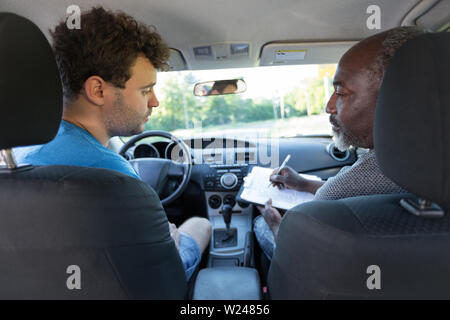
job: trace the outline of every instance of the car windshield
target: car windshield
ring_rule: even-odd
[[[331,129],[325,109],[326,102],[333,91],[332,81],[336,68],[335,64],[317,65],[279,66],[195,71],[163,72],[158,73],[158,80],[155,89],[161,105],[154,110],[149,122],[146,123],[146,130],[166,130],[181,138],[224,135],[233,136],[269,135],[273,137],[290,137],[302,135],[331,135]],[[247,85],[247,89],[245,93],[202,97],[194,96],[193,91],[194,85],[199,82],[223,79],[243,79]]]

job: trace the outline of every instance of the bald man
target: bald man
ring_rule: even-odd
[[[420,35],[423,31],[415,27],[398,27],[373,36],[359,42],[346,52],[339,62],[333,83],[335,91],[327,103],[326,112],[330,114],[330,121],[334,135],[335,145],[342,151],[352,146],[370,150],[361,156],[351,167],[344,167],[337,175],[326,182],[320,181],[313,181],[302,178],[294,169],[287,167],[282,170],[279,175],[272,175],[270,179],[275,185],[315,194],[315,200],[333,200],[350,197],[378,194],[401,193],[406,192],[390,180],[381,171],[376,160],[373,139],[373,126],[376,102],[386,67],[398,48],[402,46],[406,41]],[[270,199],[265,207],[259,207],[261,215],[254,220],[254,229],[257,240],[266,256],[271,260],[279,227],[282,218],[279,212],[271,206]]]

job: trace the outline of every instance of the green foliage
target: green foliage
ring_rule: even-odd
[[[320,114],[324,112],[327,101],[327,97],[325,96],[324,81],[325,80],[317,78],[318,79],[311,79],[306,83],[305,87],[296,88],[287,94],[285,98],[285,106],[289,106],[292,111],[286,116],[288,117],[310,115],[316,115]],[[329,84],[329,93],[333,90]]]
[[[220,96],[198,97],[193,95],[193,86],[197,81],[191,73],[181,78],[178,73],[173,73],[161,89],[160,104],[157,114],[152,115],[146,126],[146,130],[154,129],[172,131],[178,129],[192,129],[195,122],[201,121],[204,128],[220,125],[246,123],[280,118],[280,102],[278,98],[274,101],[267,99],[243,99],[241,94],[233,94]],[[296,117],[322,113],[325,106],[325,92],[322,78],[308,80],[304,87],[296,88],[284,96],[285,118]],[[187,120],[186,118],[185,107],[187,112]]]

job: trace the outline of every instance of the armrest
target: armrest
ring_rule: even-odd
[[[200,270],[195,283],[193,296],[193,300],[260,300],[262,299],[259,275],[256,269],[240,267],[217,267],[215,268],[209,268]]]

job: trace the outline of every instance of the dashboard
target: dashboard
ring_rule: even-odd
[[[237,194],[243,183],[244,178],[254,165],[275,168],[290,154],[291,158],[288,165],[298,172],[313,174],[325,180],[334,175],[344,166],[353,164],[356,160],[356,151],[352,149],[342,152],[335,148],[331,138],[319,137],[306,137],[246,140],[215,138],[202,138],[182,139],[190,150],[193,164],[190,182],[182,197],[177,202],[165,208],[167,215],[172,222],[181,222],[191,216],[203,216],[208,218],[212,225],[212,233],[208,263],[208,267],[227,266],[247,266],[253,263],[248,253],[252,245],[252,223],[255,213],[253,207],[236,199]],[[139,144],[129,149],[126,154],[127,159],[152,158],[169,159],[175,161],[180,157],[179,153],[183,149],[178,149],[174,142],[168,139],[155,141],[141,140]],[[232,212],[231,228],[235,230],[234,243],[226,243],[220,240],[226,226],[224,222],[224,211],[226,207]]]
[[[342,152],[335,148],[330,138],[318,137],[297,137],[294,138],[260,139],[248,140],[213,138],[200,138],[184,139],[185,144],[190,148],[193,165],[191,180],[199,185],[203,191],[216,191],[221,192],[238,191],[242,184],[244,178],[253,165],[273,168],[278,167],[288,154],[292,155],[288,165],[298,172],[314,174],[325,180],[334,175],[344,166],[353,164],[356,160],[356,153],[353,149]],[[153,142],[143,141],[129,149],[126,155],[127,159],[152,158],[171,159],[176,161],[180,155],[176,146],[171,140],[151,141]]]

